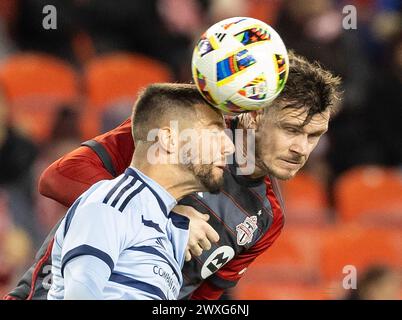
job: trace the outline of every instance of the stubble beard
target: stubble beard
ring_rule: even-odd
[[[199,164],[195,165],[191,163],[187,165],[187,167],[205,188],[209,192],[213,194],[218,194],[221,189],[223,185],[224,181],[223,174],[218,177],[214,175],[213,171],[214,167],[212,164]]]

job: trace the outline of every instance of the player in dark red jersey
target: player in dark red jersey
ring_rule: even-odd
[[[228,122],[228,128],[242,130],[255,129],[255,171],[247,176],[238,173],[239,167],[235,164],[229,165],[224,175],[225,181],[224,186],[219,194],[199,193],[188,196],[181,201],[181,213],[195,219],[197,212],[210,215],[209,224],[219,233],[219,241],[212,243],[202,235],[197,239],[203,239],[204,243],[188,243],[194,257],[183,266],[184,285],[180,294],[181,298],[189,297],[193,299],[218,299],[226,288],[233,287],[243,275],[248,266],[276,240],[282,230],[284,219],[279,191],[276,186],[276,179],[291,179],[305,163],[321,137],[327,130],[330,117],[335,110],[340,80],[319,66],[291,53],[290,58],[290,71],[287,84],[281,94],[271,106],[259,112],[252,112],[238,116]],[[129,118],[119,127],[92,140],[52,164],[42,175],[39,188],[42,194],[68,206],[83,192],[96,182],[103,179],[110,179],[124,171],[129,164],[134,149]],[[23,277],[18,285],[6,298],[11,299],[39,299],[46,296],[46,279],[50,276],[46,267],[49,263],[53,235],[52,231],[39,251],[35,263]]]

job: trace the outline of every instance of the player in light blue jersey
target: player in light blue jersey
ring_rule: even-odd
[[[223,182],[223,169],[226,157],[234,152],[234,145],[224,131],[225,126],[222,113],[206,104],[194,85],[159,84],[148,87],[134,105],[132,133],[136,146],[131,165],[123,174],[112,180],[100,181],[80,196],[70,208],[55,235],[52,256],[52,267],[53,281],[47,299],[177,299],[183,281],[181,272],[188,238],[188,218],[171,211],[179,199],[188,194],[199,191],[218,192]],[[191,150],[200,150],[204,135],[208,135],[209,152],[189,152],[187,140],[178,139],[180,133],[191,128],[196,137]],[[152,130],[155,140],[149,141],[149,134]]]

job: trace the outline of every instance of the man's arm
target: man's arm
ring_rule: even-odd
[[[111,174],[104,168],[102,162],[97,156],[95,152],[88,147],[79,147],[65,156],[59,159],[49,166],[42,174],[39,181],[39,191],[42,195],[52,199],[68,207],[84,192],[97,182],[101,180],[113,178]]]
[[[92,256],[79,256],[68,263],[64,270],[65,279],[64,284],[64,300],[99,300],[103,299],[103,288],[105,287],[110,275],[110,269],[104,262]]]
[[[52,199],[68,207],[85,191],[92,185],[101,180],[114,178],[108,171],[99,157],[90,147],[82,146],[69,153],[56,161],[43,172],[39,181],[39,192],[43,195]],[[134,145],[131,133],[131,120],[127,119],[121,125],[110,131],[93,139],[102,145],[107,152],[117,175],[121,174],[125,169],[129,166],[134,149]]]

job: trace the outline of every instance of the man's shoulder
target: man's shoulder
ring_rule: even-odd
[[[101,207],[105,206],[119,210],[121,212],[125,209],[126,205],[126,199],[132,197],[134,191],[139,188],[137,187],[142,184],[126,174],[122,174],[114,179],[108,180],[102,180],[90,187],[87,191],[82,194],[80,202],[81,206],[86,205],[97,205]]]
[[[94,185],[85,193],[82,196],[81,206],[90,206],[117,212],[126,216],[140,212],[144,217],[156,215],[160,208],[159,204],[155,197],[145,183],[127,174],[123,174],[111,180],[103,180]]]
[[[119,173],[123,172],[130,164],[134,149],[134,142],[132,137],[131,128],[131,119],[127,118],[122,124],[114,129],[96,137],[93,140],[102,145],[106,150],[111,159],[111,161],[116,172]]]

